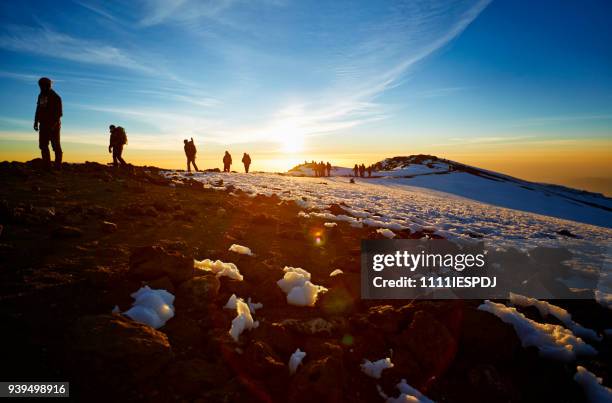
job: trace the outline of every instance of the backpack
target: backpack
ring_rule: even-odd
[[[123,145],[127,144],[127,136],[124,128],[120,127],[116,127],[115,131],[116,135],[115,140],[116,138],[116,144]]]

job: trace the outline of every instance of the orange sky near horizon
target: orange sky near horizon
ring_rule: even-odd
[[[612,140],[581,140],[579,141],[539,142],[504,144],[473,144],[461,146],[422,146],[409,150],[378,149],[364,154],[356,144],[354,153],[349,149],[316,151],[307,147],[300,152],[289,154],[278,151],[258,151],[252,146],[238,144],[228,147],[233,156],[234,162],[232,169],[242,171],[240,161],[243,151],[249,151],[253,160],[251,171],[283,172],[306,160],[329,161],[338,166],[351,166],[357,163],[371,164],[388,157],[415,154],[429,154],[532,181],[558,184],[601,193],[612,196]],[[184,169],[185,161],[181,143],[175,149],[143,149],[129,143],[124,152],[124,159],[137,165],[150,165],[172,169]],[[94,161],[104,163],[113,161],[105,146],[63,141],[64,161],[69,162]],[[0,160],[26,161],[39,156],[35,134],[27,141],[20,141],[0,139]],[[220,168],[224,147],[206,144],[199,146],[197,163],[201,169]]]

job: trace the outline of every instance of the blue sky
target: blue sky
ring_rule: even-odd
[[[138,0],[128,2],[77,0],[0,2],[0,142],[22,140],[30,133],[38,76],[51,76],[65,104],[64,141],[91,145],[106,144],[108,123],[119,123],[127,129],[132,149],[166,150],[180,147],[183,138],[194,136],[205,150],[247,149],[274,157],[293,155],[299,159],[334,154],[345,160],[429,151],[453,156],[453,151],[489,144],[529,147],[531,143],[581,141],[609,141],[612,133],[612,4],[608,1],[569,2],[547,1],[450,1],[326,2],[283,0],[238,1]]]

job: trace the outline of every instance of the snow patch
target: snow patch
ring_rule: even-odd
[[[392,363],[390,358],[385,358],[372,362],[369,360],[365,359],[363,364],[360,365],[362,372],[371,377],[376,379],[380,379],[384,369],[394,368],[394,364]]]
[[[400,391],[400,395],[396,398],[389,397],[383,392],[381,387],[377,384],[378,393],[379,391],[380,396],[386,399],[386,403],[434,403],[433,401],[421,393],[421,392],[409,385],[405,379],[402,379],[401,382],[396,385],[397,389]]]
[[[337,223],[335,222],[326,222],[325,221],[324,226],[328,228],[332,228],[337,226]]]
[[[331,272],[329,276],[331,277],[335,277],[336,276],[345,273],[340,269],[335,269],[335,270]]]
[[[201,261],[194,260],[194,267],[197,269],[207,271],[214,273],[218,277],[225,276],[235,280],[242,281],[243,277],[240,273],[236,265],[232,263],[225,263],[219,260],[213,261],[209,259],[205,259]]]
[[[573,378],[583,389],[587,397],[589,402],[594,403],[612,402],[612,389],[602,385],[602,379],[581,366],[577,366],[577,371]]]
[[[240,245],[236,244],[232,244],[229,249],[229,251],[237,253],[246,255],[253,256],[251,249],[245,246]]]
[[[584,327],[573,321],[570,313],[566,310],[560,307],[545,301],[541,301],[534,298],[527,297],[519,294],[510,293],[509,296],[510,302],[514,305],[522,307],[532,306],[536,308],[542,317],[552,315],[560,321],[577,336],[579,337],[596,341],[601,341],[602,337],[597,334],[594,330]]]
[[[228,300],[224,307],[226,309],[237,309],[237,301],[240,300],[244,302],[243,298],[239,298],[234,294],[232,294]],[[251,301],[253,300],[249,297],[246,303],[249,307],[251,314],[255,314],[256,310],[264,307],[262,303],[255,303]]]
[[[487,300],[477,309],[493,314],[499,318],[504,322],[512,325],[521,341],[523,347],[532,346],[537,347],[541,356],[544,357],[567,362],[574,360],[577,355],[589,356],[598,354],[596,350],[580,338],[575,336],[571,331],[559,325],[549,324],[542,324],[527,318],[515,308],[506,306],[500,303],[495,303]]]
[[[239,298],[234,299],[237,315],[232,321],[230,330],[229,331],[230,336],[237,342],[241,333],[245,330],[256,328],[259,326],[259,322],[258,322],[253,319],[249,305]],[[230,296],[230,300],[226,306],[229,304],[232,299]]]
[[[287,302],[292,305],[301,306],[314,306],[318,298],[318,294],[326,292],[327,288],[313,284],[310,280],[311,278],[311,274],[305,270],[300,268],[288,267],[288,266],[283,269],[285,273],[283,278],[277,282],[277,283],[281,290],[287,294]]]
[[[299,348],[291,355],[288,365],[289,367],[290,374],[294,374],[296,371],[298,366],[299,366],[306,355],[306,353],[301,351]]]
[[[167,291],[162,289],[152,289],[148,286],[144,286],[130,296],[134,299],[132,308],[122,314],[137,322],[148,325],[155,329],[161,328],[170,319],[174,316],[174,308],[173,304],[175,297]]]

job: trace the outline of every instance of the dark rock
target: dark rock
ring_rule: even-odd
[[[252,223],[260,225],[275,225],[279,222],[278,221],[277,219],[267,214],[256,214],[251,220]]]
[[[61,238],[59,239],[68,238],[75,238],[83,236],[83,231],[79,228],[68,226],[60,226],[52,230],[51,234],[53,238]]]
[[[198,322],[186,316],[179,314],[166,323],[166,324],[163,328],[164,333],[168,335],[171,345],[178,349],[177,345],[184,349],[197,348],[205,341],[202,330]]]
[[[442,373],[452,362],[457,350],[457,340],[449,331],[446,327],[431,314],[425,311],[416,311],[414,315],[413,319],[409,326],[399,335],[398,342],[400,348],[409,350],[414,358],[420,366],[430,374],[435,374]]]
[[[473,362],[490,362],[501,365],[506,362],[512,361],[516,353],[521,347],[520,341],[517,336],[512,326],[503,322],[498,318],[490,313],[474,309],[465,309],[461,326],[460,344],[462,351],[470,357]]]
[[[348,212],[338,204],[334,203],[335,204],[332,204],[327,208],[330,212],[331,214],[336,215],[346,215],[350,216],[352,215]]]
[[[579,236],[566,229],[562,229],[555,232],[559,235],[572,238],[580,238]]]
[[[170,279],[166,276],[153,280],[149,281],[147,283],[151,289],[164,289],[173,294],[175,293],[175,288]]]
[[[211,302],[218,294],[220,287],[220,281],[215,275],[205,275],[201,276],[195,277],[182,283],[177,290],[177,301],[176,299],[177,308],[200,310],[206,309]]]
[[[571,259],[573,256],[571,252],[565,248],[556,248],[539,246],[529,251],[529,255],[539,264],[548,264],[550,265],[559,263]]]
[[[79,377],[95,377],[97,384],[102,379],[113,378],[111,384],[125,382],[130,379],[135,380],[143,380],[156,375],[173,357],[170,345],[165,334],[145,325],[130,320],[120,315],[108,315],[86,316],[78,319],[69,333],[67,349],[70,353],[71,367],[79,370]]]
[[[311,402],[315,401],[328,402],[345,402],[347,393],[346,389],[347,375],[341,359],[334,356],[330,356],[314,361],[308,361],[309,357],[307,355],[304,361],[293,377],[289,389],[289,401],[294,402]]]
[[[102,231],[106,233],[112,233],[116,232],[118,228],[117,225],[117,224],[111,222],[105,221],[103,221],[101,227]]]
[[[194,273],[193,260],[176,251],[166,251],[163,247],[157,246],[145,246],[132,249],[129,262],[129,273],[131,277],[143,280],[151,280],[166,276],[176,285],[177,285],[191,278]]]
[[[192,359],[178,361],[169,366],[164,381],[177,393],[181,395],[193,396],[199,394],[199,392],[208,390],[226,382],[229,376],[228,372],[220,365],[200,358],[194,358]]]
[[[287,377],[288,373],[288,369],[287,366],[273,350],[268,344],[262,341],[256,341],[249,344],[245,351],[245,361],[250,363],[249,368],[249,373],[254,376],[260,378],[270,378],[279,382],[283,377]]]

